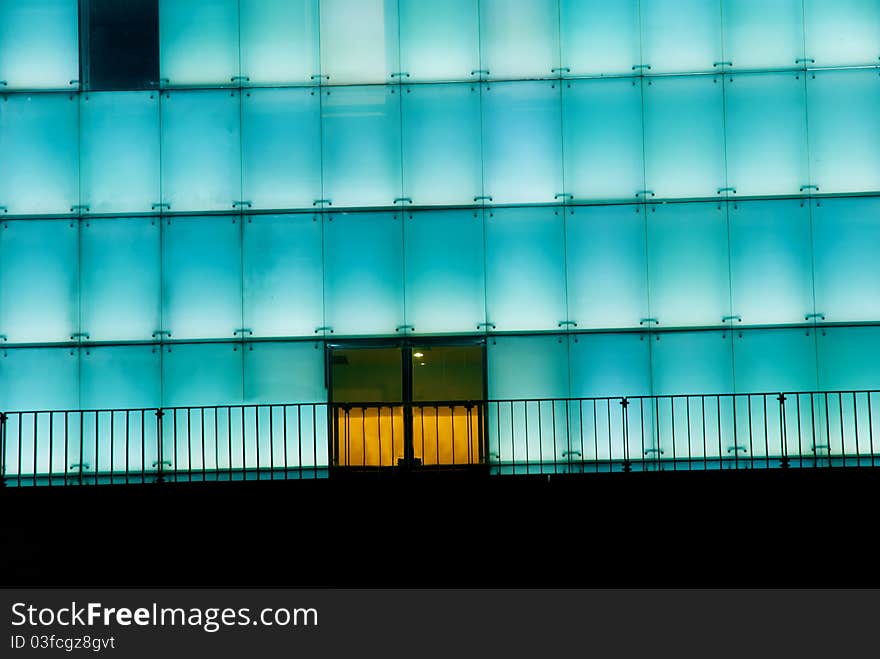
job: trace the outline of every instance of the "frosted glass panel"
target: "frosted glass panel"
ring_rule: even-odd
[[[648,207],[648,263],[651,315],[663,326],[718,325],[730,312],[727,218],[723,207],[715,203],[699,204],[679,204]]]
[[[235,405],[242,403],[242,356],[241,345],[219,344],[178,344],[163,347],[162,363],[163,405],[171,406]]]
[[[25,348],[0,350],[0,398],[4,411],[24,411],[77,409],[79,402],[78,371],[78,350],[69,348]]]
[[[318,32],[319,15],[318,0],[239,0],[240,22],[241,74],[252,84],[263,84],[309,82],[312,76],[319,73],[318,50],[319,37]]]
[[[160,73],[171,85],[216,84],[229,84],[239,72],[239,51],[238,0],[159,0]]]
[[[817,384],[815,331],[801,329],[772,329],[768,330],[747,330],[734,332],[733,342],[736,391],[744,393],[756,393],[790,391],[815,391]]]
[[[81,329],[94,341],[125,340],[150,340],[156,330],[160,329],[160,229],[158,220],[145,218],[115,218],[111,219],[92,219],[81,226]]]
[[[819,376],[820,389],[827,391],[880,389],[880,327],[840,327],[838,328],[825,328],[818,332]],[[875,437],[875,446],[879,447],[878,438]]]
[[[723,0],[724,46],[724,59],[729,61],[736,70],[792,67],[798,59],[803,58],[803,0],[763,0],[759,2],[752,0]]]
[[[218,217],[214,218],[179,218],[165,221],[163,228],[163,329],[169,331],[173,339],[231,337],[241,326],[241,279],[240,222],[238,218]]]
[[[246,91],[242,103],[242,196],[256,208],[271,209],[312,208],[314,201],[321,197],[320,98],[316,90],[305,88],[255,89]]]
[[[728,185],[741,195],[797,194],[809,179],[803,73],[773,73],[724,76],[727,172]]]
[[[93,213],[122,212],[148,212],[160,198],[159,183],[159,123],[158,94],[154,92],[112,92],[83,94],[80,112],[81,148],[81,203]]]
[[[877,257],[877,247],[880,243],[880,199],[826,199],[812,203],[816,312],[823,314],[828,322],[855,321],[875,321],[880,319],[880,261]]]
[[[240,201],[240,132],[239,91],[189,91],[165,93],[162,98],[162,171],[163,200],[173,211],[199,211],[232,209],[234,201]]]
[[[804,0],[807,57],[815,58],[817,66],[872,64],[876,66],[880,51],[880,4],[875,0]]]
[[[619,74],[632,72],[632,67],[640,63],[639,0],[622,0],[610,3],[605,0],[559,0],[560,12],[562,67],[568,68],[571,75]]]
[[[325,386],[325,355],[322,343],[314,342],[270,343],[259,342],[248,345],[244,353],[245,393],[245,402],[249,404],[306,403],[325,402],[327,398],[327,392]],[[292,426],[296,424],[296,415],[288,421]]]
[[[467,84],[460,85],[423,85],[406,87],[402,95],[403,139],[403,194],[418,205],[472,204],[475,197],[482,194],[480,91],[478,86]]]
[[[557,329],[566,318],[566,304],[564,284],[564,232],[561,208],[527,208],[498,209],[485,213],[486,231],[486,277],[487,319],[500,331]]]
[[[402,217],[397,213],[333,214],[325,218],[324,242],[325,256],[325,325],[330,326],[336,335],[377,334],[394,334],[403,324],[404,313]]]
[[[495,203],[542,202],[553,201],[556,195],[562,193],[560,92],[559,82],[518,82],[487,84],[483,86],[484,195],[490,196]]]
[[[654,78],[644,83],[645,103],[645,147],[647,187],[658,197],[708,197],[716,195],[719,189],[725,187],[722,83],[720,76]]]
[[[548,77],[559,64],[559,17],[557,0],[520,0],[513,2],[506,0],[480,0],[481,51],[482,69],[488,70],[491,77],[496,79],[513,78]]]
[[[597,206],[566,209],[566,250],[568,309],[569,319],[577,322],[579,328],[612,328],[637,327],[642,319],[648,317],[648,303],[646,249],[646,232],[644,206]]]
[[[92,347],[80,351],[81,369],[81,408],[86,409],[126,409],[156,407],[161,404],[161,356],[159,346],[114,346]]]
[[[29,220],[5,222],[0,229],[0,334],[12,343],[69,341],[77,329],[78,256],[77,251],[77,223],[65,220]]]
[[[389,206],[401,196],[400,131],[400,101],[399,86],[389,87],[354,87],[325,90],[322,96],[322,105],[324,197],[336,207]]]
[[[0,80],[6,81],[9,88],[43,89],[48,88],[66,88],[79,78],[78,0],[0,0]]]
[[[244,325],[257,336],[314,336],[315,329],[323,325],[322,225],[319,217],[310,215],[249,216],[244,226]]]
[[[646,396],[651,395],[650,337],[641,333],[603,334],[574,334],[569,342],[571,373],[571,397]]]
[[[721,31],[721,8],[719,0],[641,0],[642,63],[651,66],[651,73],[666,72],[682,73],[714,70],[713,64],[722,60]]]
[[[71,94],[6,95],[0,102],[0,150],[4,154],[0,160],[0,206],[5,206],[9,214],[30,214],[69,213],[78,202],[78,98]]]
[[[320,0],[320,43],[322,72],[331,83],[372,83],[388,81],[393,73],[399,73],[398,54],[398,24],[396,0]]]
[[[877,109],[880,105],[880,73],[876,70],[811,71],[807,80],[807,91],[812,183],[818,186],[822,193],[868,191],[880,190],[880,124],[877,120]]]
[[[484,257],[482,212],[463,210],[407,213],[405,222],[406,278],[405,282],[407,323],[413,326],[415,333],[474,332],[485,319]]]
[[[410,74],[406,79],[415,81],[458,80],[467,79],[473,71],[480,68],[479,43],[479,19],[478,0],[445,0],[441,2],[426,2],[422,0],[399,0],[400,24],[400,44],[401,70]]]
[[[565,398],[569,396],[568,346],[564,336],[547,335],[543,336],[526,336],[494,337],[489,340],[487,349],[488,389],[489,398],[495,400],[530,398]],[[522,377],[525,372],[530,377]]]
[[[566,192],[578,199],[631,199],[645,187],[643,149],[641,84],[635,79],[588,79],[563,82],[563,119]]]
[[[809,210],[800,200],[776,200],[764,202],[741,202],[729,205],[732,313],[739,315],[746,325],[802,322],[813,310],[812,253]]]
[[[706,332],[686,332],[655,335],[652,340],[653,395],[700,394],[729,393],[733,391],[732,348],[730,332],[710,331]]]

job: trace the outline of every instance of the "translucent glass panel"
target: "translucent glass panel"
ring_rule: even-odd
[[[50,88],[66,88],[79,79],[79,51],[78,0],[0,0],[0,80],[5,81],[9,88],[41,89]]]
[[[113,346],[91,347],[80,351],[81,368],[80,383],[80,404],[82,409],[125,409],[157,407],[161,404],[161,349],[157,346]]]
[[[232,337],[241,327],[241,304],[242,298],[240,221],[236,218],[224,217],[178,218],[164,221],[162,255],[163,297],[163,330],[170,332],[173,339]]]
[[[591,334],[572,335],[569,340],[571,379],[571,397],[640,396],[651,395],[651,375],[650,336],[638,333],[604,334]]]
[[[562,57],[561,66],[570,70],[565,73],[572,75],[630,74],[635,66],[641,62],[639,27],[639,0],[623,0],[612,3],[601,0],[559,0],[561,49]]]
[[[110,219],[92,219],[81,224],[81,307],[81,331],[94,341],[149,340],[160,327],[160,262],[160,231],[158,219],[144,218],[114,218]]]
[[[414,327],[413,331],[420,334],[466,332],[476,331],[479,324],[485,322],[485,291],[482,211],[462,211],[406,213],[404,229],[405,237],[405,258],[406,322]]]
[[[0,350],[0,401],[4,411],[20,411],[77,409],[79,402],[78,373],[78,351],[70,348],[23,348]]]
[[[323,279],[322,228],[320,217],[311,215],[260,215],[247,218],[243,233],[244,295],[244,326],[259,337],[313,336],[317,327],[323,326]]]
[[[160,200],[159,133],[159,101],[157,92],[107,92],[86,94],[81,97],[80,122],[81,203],[93,213],[124,212],[147,212]]]
[[[568,316],[580,328],[614,328],[637,327],[642,319],[648,317],[648,299],[645,207],[628,205],[581,207],[566,209],[566,253]]]
[[[481,55],[482,69],[488,70],[491,77],[496,79],[513,78],[548,77],[559,64],[559,17],[557,0],[522,0],[512,3],[507,0],[480,0]]]
[[[173,211],[199,211],[232,209],[234,202],[240,200],[241,173],[240,148],[240,108],[239,91],[191,91],[164,93],[162,97],[162,188],[163,200]]]
[[[803,322],[813,311],[812,247],[809,209],[801,200],[776,200],[772,201],[739,202],[727,205],[730,228],[730,259],[732,310],[746,325],[793,323]]]
[[[323,196],[334,206],[391,206],[401,195],[400,126],[400,95],[398,86],[354,87],[327,89],[322,93]]]
[[[880,52],[880,4],[875,0],[804,0],[806,55],[816,60],[816,65],[824,66],[870,64],[876,65]]]
[[[0,152],[4,153],[0,161],[0,206],[4,206],[9,214],[32,214],[67,213],[79,203],[78,180],[78,101],[76,95],[68,94],[8,95],[0,100]]]
[[[874,321],[880,319],[880,262],[877,258],[877,247],[880,243],[880,199],[825,199],[812,202],[813,244],[815,267],[815,286],[816,312],[823,314],[828,322],[856,321]]]
[[[651,66],[651,73],[666,72],[686,72],[713,71],[713,64],[722,61],[721,13],[720,0],[641,0],[642,63]]]
[[[349,214],[334,214],[325,218],[324,239],[324,257],[325,323],[338,335],[392,334],[404,324],[403,259],[403,241],[402,218],[401,213],[353,213]]]
[[[163,405],[170,406],[237,405],[242,403],[242,356],[241,345],[219,344],[204,343],[206,344],[184,344],[168,345],[163,348],[162,371]]]
[[[802,329],[736,330],[733,335],[734,367],[737,393],[755,393],[789,391],[815,391],[817,386],[815,331]]]
[[[822,329],[818,333],[819,384],[821,389],[827,391],[880,389],[880,327],[839,327]]]
[[[635,79],[587,79],[562,82],[565,191],[577,199],[632,199],[645,188],[644,171],[641,83]]]
[[[654,395],[702,394],[719,394],[733,392],[732,340],[730,331],[709,331],[705,332],[685,332],[656,335],[652,338],[652,357],[653,391]]]
[[[317,342],[267,343],[259,342],[249,344],[244,354],[244,384],[245,402],[249,404],[274,404],[294,401],[300,403],[326,402],[327,398],[325,383],[325,355],[323,343]]]
[[[724,76],[727,173],[728,184],[740,195],[798,194],[802,186],[809,183],[805,104],[804,74],[786,73]]]
[[[723,206],[715,203],[648,206],[648,267],[651,316],[664,326],[717,325],[730,313],[730,302],[727,219]]]
[[[478,0],[447,0],[433,3],[422,0],[399,0],[400,40],[401,70],[409,74],[405,79],[415,81],[466,80],[480,67],[479,38],[479,17]]]
[[[322,74],[332,83],[379,83],[389,81],[392,74],[399,72],[398,54],[398,25],[397,0],[320,0],[320,42]]]
[[[78,317],[78,276],[77,223],[65,220],[28,220],[5,222],[0,229],[0,335],[13,343],[69,341],[77,331]]]
[[[471,204],[482,192],[480,91],[478,85],[463,84],[406,86],[402,93],[403,184],[404,195],[418,205]]]
[[[229,84],[239,72],[239,15],[238,0],[159,0],[160,60],[160,75],[172,85],[217,84]]]
[[[758,3],[753,0],[723,0],[724,58],[737,70],[792,67],[798,59],[803,58],[803,0],[764,0]]]
[[[551,201],[562,192],[560,91],[558,82],[514,82],[483,85],[483,135],[484,193],[495,203],[544,202]]]
[[[564,230],[562,209],[547,207],[496,209],[485,213],[486,233],[486,280],[487,320],[500,331],[557,329],[562,321],[566,321]]]
[[[643,83],[645,98],[645,135],[646,187],[658,197],[709,197],[717,194],[719,189],[725,187],[722,81],[720,76],[679,77],[655,78]],[[667,3],[674,7],[678,3]]]
[[[487,342],[487,358],[489,398],[493,400],[502,400],[532,398],[565,398],[569,396],[568,373],[568,343],[564,336],[547,335],[543,336],[522,336],[494,337]],[[530,377],[522,377],[525,372]]]
[[[318,33],[319,15],[318,0],[239,0],[240,24],[240,62],[241,74],[252,84],[268,84],[310,82],[313,75],[319,74],[319,37]]]
[[[284,89],[248,89],[242,99],[242,196],[256,209],[312,208],[315,201],[321,197],[321,153],[320,98],[317,90],[305,88],[288,88]]]
[[[817,71],[808,74],[807,89],[812,184],[819,186],[821,193],[871,191],[880,190],[880,124],[877,120],[876,110],[880,105],[880,73],[872,69],[857,70]]]

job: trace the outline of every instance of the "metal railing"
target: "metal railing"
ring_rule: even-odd
[[[336,470],[396,468],[438,469],[480,466],[497,475],[777,468],[880,467],[880,390],[848,391],[460,401],[396,404],[337,404],[317,403],[102,410],[20,411],[0,414],[0,483],[15,486],[134,483],[176,481],[324,479]]]

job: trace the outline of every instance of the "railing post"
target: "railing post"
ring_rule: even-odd
[[[156,409],[157,427],[157,477],[155,482],[160,483],[164,482],[163,471],[164,458],[163,443],[163,426],[164,410],[160,408]]]
[[[777,397],[780,405],[780,436],[782,453],[781,464],[781,468],[786,469],[790,468],[790,459],[788,454],[787,437],[787,432],[785,420],[785,405],[786,397],[784,393],[780,393]]]
[[[623,444],[623,454],[624,458],[623,463],[623,471],[629,474],[632,470],[632,464],[629,456],[628,435],[628,407],[630,403],[628,399],[624,396],[619,402],[622,408],[622,418],[623,430],[622,434]]]
[[[0,488],[5,487],[6,485],[6,438],[7,414],[3,412],[0,412]]]

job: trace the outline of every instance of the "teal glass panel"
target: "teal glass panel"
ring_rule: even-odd
[[[746,393],[815,391],[817,386],[816,353],[816,340],[814,331],[807,329],[734,330],[733,342],[734,366],[737,392]]]
[[[159,104],[157,92],[110,92],[85,94],[81,97],[80,122],[81,204],[88,207],[91,213],[128,212],[147,212],[160,200],[159,179]]]
[[[69,341],[77,331],[78,289],[77,223],[65,220],[6,221],[0,229],[0,333],[9,343]]]
[[[61,410],[78,408],[79,402],[78,350],[69,348],[23,348],[21,349],[3,349],[0,353],[0,366],[2,374],[0,378],[0,396],[5,411]]]
[[[406,213],[404,229],[405,237],[405,263],[406,321],[418,334],[475,332],[485,320],[485,286],[482,212],[469,210]]]
[[[327,402],[327,391],[325,385],[325,355],[322,342],[259,342],[248,344],[244,353],[244,393],[246,404],[311,403]],[[296,423],[295,414],[289,422]]]
[[[558,0],[520,0],[515,3],[504,0],[480,0],[481,56],[482,68],[489,71],[488,75],[495,79],[508,79],[542,77],[549,77],[559,65],[559,25]]]
[[[163,329],[170,332],[173,339],[232,337],[241,327],[241,236],[239,218],[208,217],[204,218],[179,218],[164,220],[162,253],[163,299]]]
[[[30,95],[9,95],[0,99],[0,140],[3,156],[0,160],[0,206],[4,206],[9,214],[35,214],[68,213],[79,203],[78,178],[79,149],[78,144],[78,98],[71,94],[34,94]]]
[[[880,4],[875,0],[804,0],[805,26],[805,37],[807,56],[814,59],[817,66],[860,65],[876,65],[880,52]]]
[[[880,389],[880,327],[830,327],[821,329],[818,333],[819,386],[823,391],[874,390]]]
[[[320,58],[323,74],[331,84],[356,83],[381,83],[390,80],[392,74],[399,73],[398,22],[397,0],[320,0]]]
[[[566,253],[568,316],[580,328],[615,328],[638,327],[641,320],[648,316],[648,300],[645,210],[642,205],[580,207],[566,209]]]
[[[822,193],[873,191],[880,190],[880,124],[877,120],[877,109],[880,105],[880,73],[873,69],[846,70],[810,72],[807,77],[807,91],[812,184],[817,185]]]
[[[160,265],[160,231],[158,219],[144,218],[113,218],[109,219],[91,219],[81,225],[81,301],[80,305],[81,331],[94,341],[150,340],[156,330],[160,329],[161,286]]]
[[[654,395],[705,394],[720,394],[733,392],[732,336],[730,331],[703,331],[657,334],[652,339],[652,359],[653,391]]]
[[[242,357],[241,344],[236,345],[212,343],[201,344],[177,344],[164,346],[162,356],[163,405],[170,406],[242,405]]]
[[[321,198],[321,165],[320,98],[316,89],[300,88],[252,89],[246,91],[242,100],[242,195],[252,208],[267,209],[312,208],[315,200]]]
[[[796,60],[804,57],[803,0],[763,0],[759,3],[752,0],[722,0],[724,45],[724,58],[737,70],[794,67]]]
[[[537,330],[559,329],[561,322],[566,320],[564,230],[562,209],[550,207],[496,209],[485,213],[486,259],[486,292],[487,320],[500,331]]]
[[[80,351],[80,404],[82,409],[132,409],[158,407],[161,403],[161,355],[159,346],[146,345],[142,346],[106,346],[85,348]],[[155,417],[147,421],[155,425]],[[105,434],[109,435],[109,427]],[[124,439],[124,433],[119,437]]]
[[[623,333],[617,334],[592,333],[573,335],[570,340],[571,397],[651,396],[651,375],[650,336],[639,333]]]
[[[319,72],[319,0],[239,0],[240,24],[241,73],[251,84],[307,83]]]
[[[639,25],[639,0],[623,0],[612,3],[601,0],[559,0],[560,12],[561,66],[569,69],[566,74],[575,75],[632,74],[632,67],[641,63]]]
[[[632,199],[645,188],[641,85],[636,78],[574,80],[562,82],[564,167],[566,192],[578,199]]]
[[[160,75],[172,85],[229,84],[239,73],[239,17],[238,0],[159,0]]]
[[[401,195],[400,122],[400,87],[339,87],[322,93],[323,196],[336,207],[389,206]]]
[[[323,278],[322,227],[320,218],[312,215],[259,215],[247,218],[244,227],[243,241],[244,293],[244,326],[259,337],[314,336],[315,329],[323,325]]]
[[[240,152],[240,110],[239,91],[190,91],[165,93],[162,97],[162,186],[163,200],[174,211],[232,210],[234,202],[240,200],[241,171]]]
[[[10,89],[26,89],[67,88],[79,78],[79,49],[78,0],[0,0],[0,80],[5,81]]]
[[[483,86],[483,129],[484,195],[490,196],[495,203],[551,202],[562,192],[561,107],[559,81],[488,83]]]
[[[400,213],[353,213],[326,215],[324,223],[325,324],[338,335],[394,334],[404,323],[403,258],[403,241],[402,218]]]
[[[692,204],[658,205],[648,207],[648,269],[651,316],[663,326],[708,326],[721,324],[723,318],[730,315],[730,298],[727,217],[722,205],[715,203],[696,203]]]
[[[417,85],[404,87],[402,98],[403,182],[404,195],[418,205],[438,205],[471,204],[482,192],[480,91],[478,86],[466,83],[462,85]]]
[[[803,73],[765,73],[724,76],[727,176],[728,186],[735,188],[738,195],[797,194],[809,179],[805,107],[806,103]]]
[[[815,310],[830,322],[855,321],[875,321],[880,319],[880,261],[877,257],[877,247],[880,243],[880,200],[874,198],[854,199],[826,199],[812,202],[813,241],[815,276]]]
[[[643,83],[645,98],[645,135],[646,187],[659,198],[680,197],[714,197],[725,186],[722,80],[720,76],[680,77],[654,78]]]
[[[813,313],[813,266],[809,209],[799,200],[776,200],[770,201],[738,202],[727,207],[730,227],[730,257],[732,313],[741,317],[743,323],[750,325],[778,324],[803,322],[808,314]]]
[[[652,73],[679,73],[713,71],[713,64],[722,61],[721,11],[720,0],[641,0],[642,63],[650,66]]]
[[[401,70],[409,74],[407,80],[420,81],[467,80],[480,66],[479,39],[479,17],[478,0],[447,0],[435,3],[418,0],[399,0]]]

